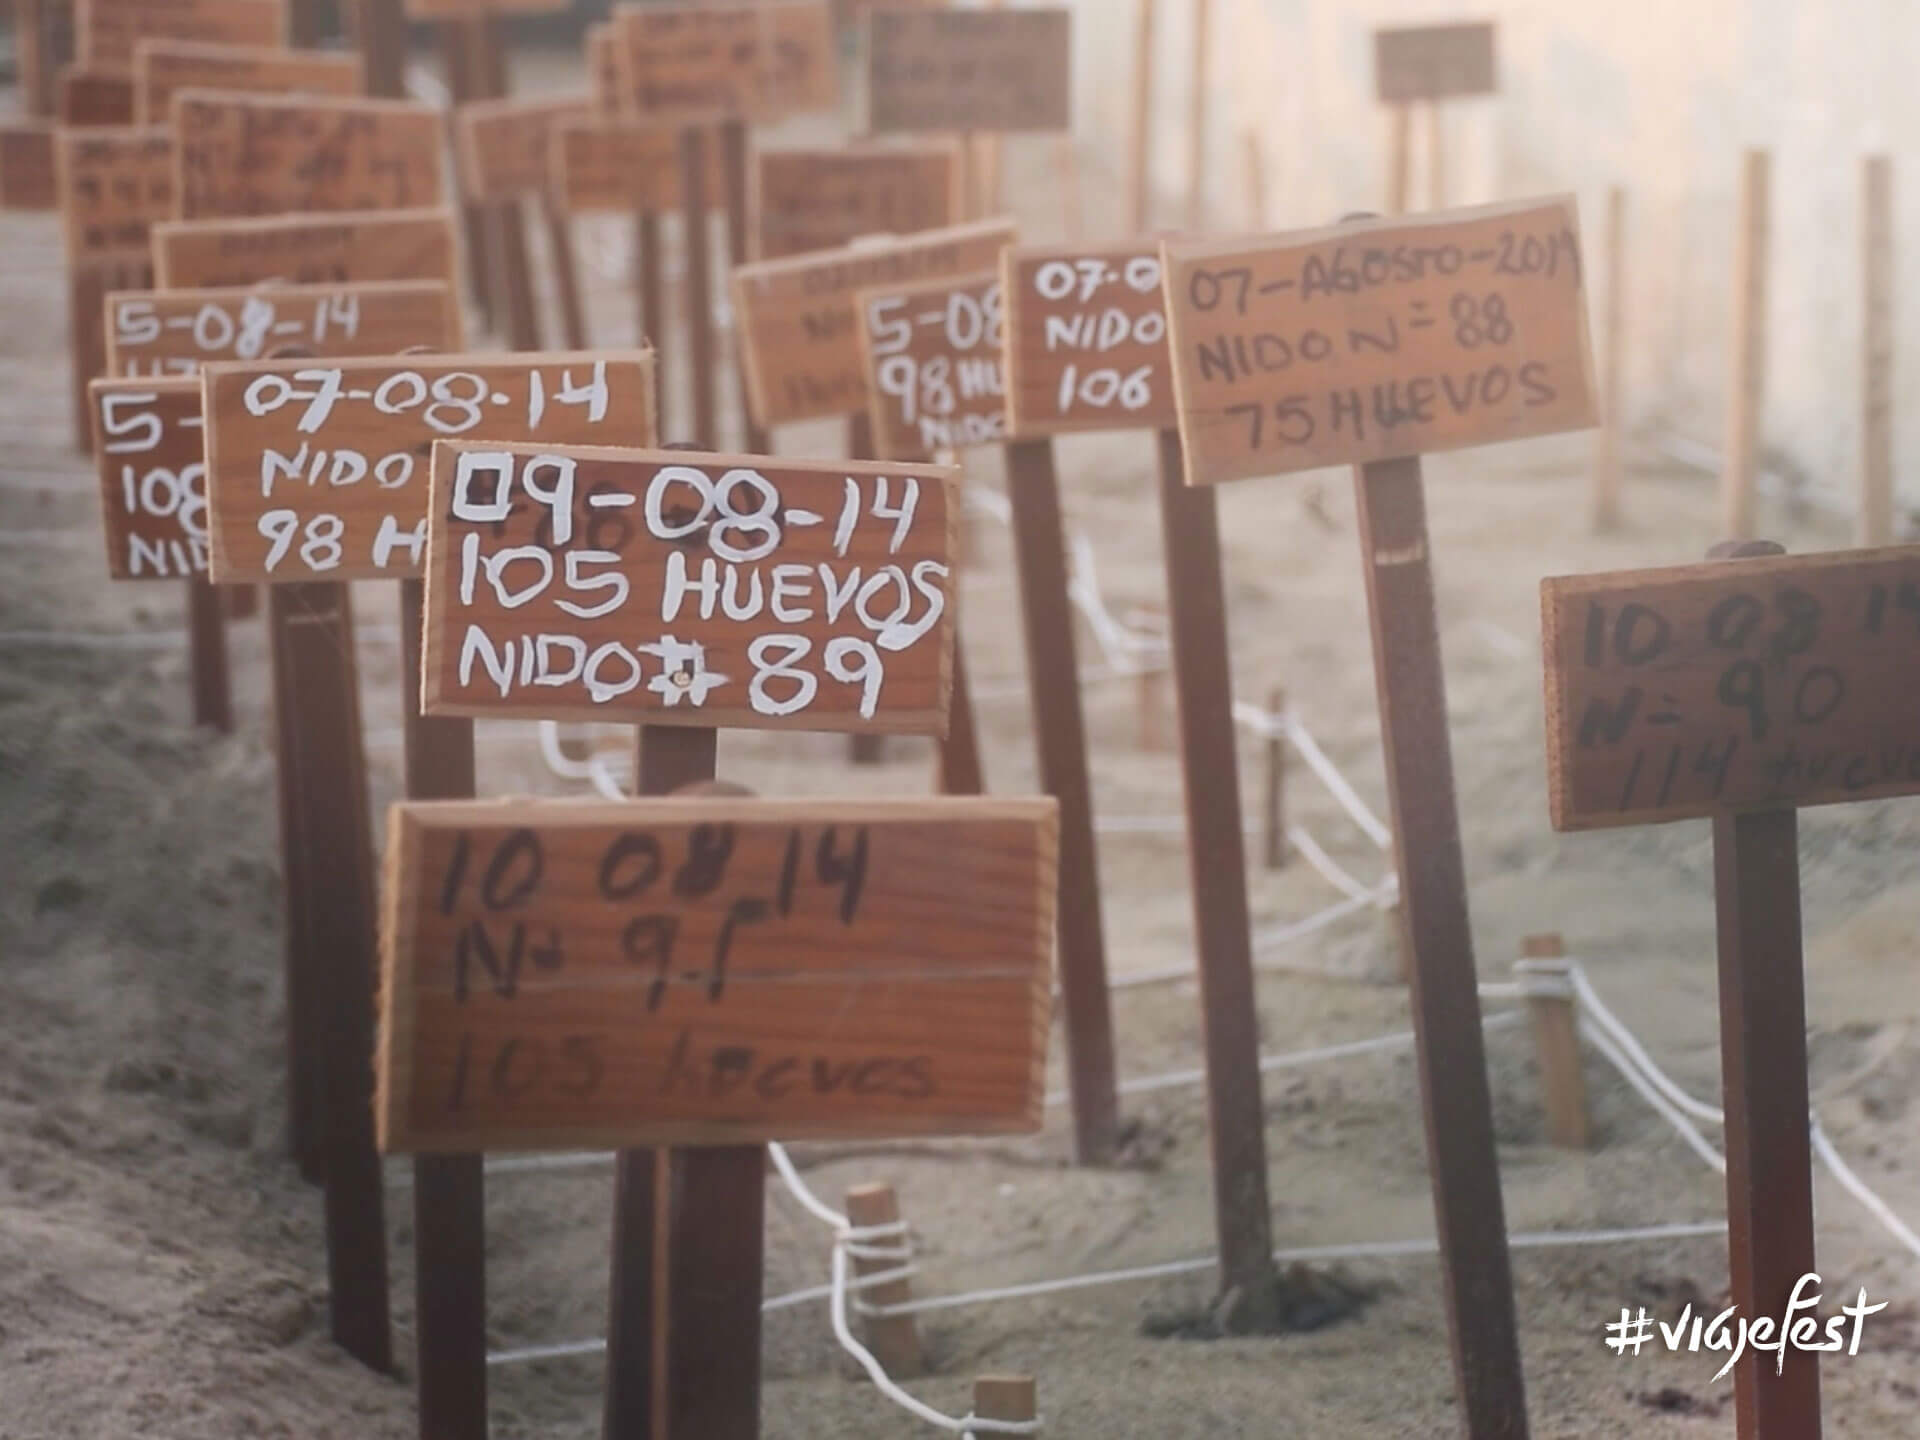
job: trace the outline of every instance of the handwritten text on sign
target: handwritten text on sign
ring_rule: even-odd
[[[324,215],[307,214],[157,223],[153,228],[152,245],[157,283],[164,288],[208,288],[273,283],[298,284],[391,280],[454,279],[457,253],[450,210],[423,208]]]
[[[1001,268],[1007,303],[1006,344],[1009,428],[1017,438],[1031,438],[1065,431],[1171,427],[1175,422],[1160,255],[1154,249],[1137,243],[1107,247],[1021,247],[1005,251]]]
[[[836,41],[830,11],[824,0],[756,0],[755,4],[706,2],[617,7],[614,18],[625,105],[638,114],[666,111],[713,111],[770,121],[791,113],[832,109],[837,103]]]
[[[1000,280],[996,271],[952,281],[937,280],[903,288],[882,288],[860,292],[858,300],[876,452],[881,459],[920,458],[939,452],[996,443],[1006,439],[1001,357],[1003,319]]]
[[[389,827],[377,1095],[380,1146],[387,1151],[532,1149],[1035,1131],[1041,1120],[1058,846],[1054,802],[1042,799],[776,801],[702,798],[584,804],[416,803],[396,807]]]
[[[288,360],[208,365],[203,372],[213,536],[212,573],[219,582],[415,577],[423,572],[431,443],[437,438],[482,434],[509,440],[643,444],[653,443],[651,351],[405,357],[401,359]]]
[[[171,213],[174,201],[174,144],[164,126],[61,128],[56,134],[56,166],[63,224],[69,262],[121,259],[145,260],[148,251],[151,225]]]
[[[791,461],[685,452],[598,453],[538,446],[436,445],[427,591],[423,708],[427,714],[517,714],[715,726],[943,733],[952,647],[952,469]]]
[[[1391,28],[1375,31],[1375,73],[1377,98],[1384,103],[1403,104],[1413,101],[1492,93],[1496,88],[1494,25],[1483,23]]]
[[[1573,200],[1566,197],[1453,211],[1411,221],[1368,222],[1279,237],[1257,250],[1239,242],[1163,242],[1176,395],[1190,483],[1205,483],[1479,445],[1590,426],[1594,416],[1580,246]]]
[[[390,354],[419,345],[441,351],[461,349],[459,308],[450,286],[441,281],[119,292],[108,294],[106,305],[109,370],[116,375],[197,375],[202,364],[217,360],[262,358],[288,346],[315,356]]]
[[[288,94],[355,95],[364,92],[364,65],[357,55],[305,50],[284,50],[165,40],[142,40],[136,48],[134,64],[134,115],[144,123],[167,124],[174,92],[192,88]]]
[[[1066,8],[973,10],[876,10],[867,15],[866,107],[870,132],[1061,131],[1070,128],[1071,14]]]
[[[288,7],[285,0],[75,0],[76,57],[80,66],[111,72],[131,71],[138,41],[151,37],[251,46],[279,46],[287,33]]]
[[[207,509],[199,381],[177,379],[95,380],[89,386],[95,453],[100,481],[109,570],[114,579],[175,579],[203,575],[208,568]]]
[[[1750,808],[1801,806],[1920,792],[1920,546],[1822,555],[1746,559],[1632,572],[1546,579],[1542,588],[1549,778],[1554,825],[1564,830],[1671,820]]]
[[[859,237],[883,233],[902,234],[954,224],[960,212],[958,153],[951,146],[761,151],[758,158],[759,259],[770,259],[847,245]]]
[[[486,100],[460,105],[455,112],[455,130],[464,191],[470,201],[507,200],[544,193],[551,187],[553,132],[562,125],[586,120],[591,114],[590,102],[571,98],[559,100]]]
[[[662,213],[682,209],[678,125],[648,120],[589,119],[557,123],[549,137],[549,162],[562,208],[571,213]],[[708,143],[705,193],[710,210],[723,210],[727,197],[723,147]]]

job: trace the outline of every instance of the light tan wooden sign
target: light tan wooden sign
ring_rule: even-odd
[[[1496,87],[1494,27],[1492,23],[1459,24],[1378,29],[1374,32],[1376,93],[1382,103],[1396,104],[1493,93]]]
[[[134,113],[144,123],[168,123],[172,94],[185,88],[289,95],[354,96],[365,91],[363,62],[357,54],[214,44],[187,41],[146,39],[137,44],[133,60]]]
[[[105,301],[108,371],[117,376],[160,375],[197,376],[203,363],[266,358],[285,347],[313,357],[392,354],[418,346],[444,352],[463,349],[460,307],[451,287],[444,281],[405,281],[268,287],[156,290],[110,293]]]
[[[199,383],[193,379],[94,379],[87,389],[101,497],[109,573],[116,579],[181,579],[206,574],[208,559],[207,499]]]
[[[799,112],[832,110],[838,103],[837,53],[831,13],[825,0],[744,0],[740,3],[685,3],[618,7],[614,15],[624,108],[638,113],[715,111],[764,121]]]
[[[571,213],[666,213],[681,209],[678,125],[647,120],[594,120],[562,124],[552,132],[552,168],[563,207]],[[711,211],[724,210],[726,200],[724,158],[719,146],[709,142],[706,193]]]
[[[756,421],[763,426],[860,412],[868,406],[864,373],[853,300],[859,290],[937,277],[962,275],[995,267],[1000,251],[1017,237],[1010,220],[995,220],[735,267],[730,286],[745,357],[749,396]]]
[[[163,288],[208,288],[257,285],[266,282],[297,284],[434,279],[452,282],[457,278],[457,251],[451,211],[440,207],[408,210],[298,214],[157,223],[153,228],[152,245],[157,285]]]
[[[867,14],[863,95],[868,132],[1008,132],[1063,131],[1071,128],[1071,15],[1065,6],[1000,10],[875,10]]]
[[[190,90],[176,92],[172,102],[173,126],[177,141],[177,217],[184,219],[307,211],[349,211],[416,207],[440,204],[443,132],[440,112],[430,106],[394,100],[257,96]]]
[[[429,534],[422,708],[427,714],[523,715],[735,727],[943,733],[953,650],[951,558],[957,470],[796,461],[672,451],[605,453],[551,446],[436,445]]]
[[[1162,246],[1176,397],[1189,483],[1204,483],[1445,450],[1588,427],[1595,419],[1579,231],[1572,197],[1557,197],[1293,233],[1262,241],[1166,241]]]
[[[1560,830],[1652,823],[1748,809],[1792,807],[1920,794],[1920,545],[1886,549],[1723,561],[1629,572],[1550,578],[1542,583],[1548,770],[1553,823]]]
[[[392,810],[384,887],[376,1110],[383,1151],[461,1152],[1037,1131],[1042,1119],[1056,892],[1057,816],[1050,798],[866,799],[862,800],[656,799],[622,802],[413,802]]]
[[[844,246],[865,235],[908,233],[952,225],[962,218],[961,171],[957,150],[947,145],[906,147],[761,151],[757,157],[758,259],[766,260]]]
[[[464,194],[471,201],[502,201],[546,192],[552,180],[554,133],[561,126],[589,121],[592,110],[590,101],[569,97],[557,100],[504,99],[470,102],[455,110],[455,130]]]
[[[654,440],[652,353],[645,350],[278,361],[217,363],[203,368],[214,580],[221,582],[412,577],[423,572],[431,444],[436,437],[485,435],[507,440],[649,444]]]
[[[938,279],[901,287],[883,287],[860,292],[856,300],[876,454],[883,460],[924,459],[939,453],[998,443],[1006,439],[1005,397],[1002,376],[1003,305],[999,271],[993,270],[957,279]]]
[[[169,215],[174,203],[174,145],[166,127],[94,127],[79,129],[62,127],[55,138],[56,168],[67,254],[70,262],[145,260],[149,253],[151,224]]]
[[[80,66],[101,70],[131,72],[138,42],[149,37],[274,48],[284,44],[288,31],[287,0],[75,0],[76,58]]]
[[[33,121],[15,121],[0,126],[0,210],[53,211],[59,209],[55,154],[55,127],[48,123]]]
[[[1017,438],[1033,438],[1071,431],[1170,427],[1176,424],[1159,253],[1154,242],[1141,241],[1104,246],[1019,246],[1003,253],[1001,271],[1006,304],[1005,367],[1009,431]]]

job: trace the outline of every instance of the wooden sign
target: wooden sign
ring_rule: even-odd
[[[383,910],[377,1109],[381,1150],[475,1152],[1030,1132],[1041,1126],[1054,932],[1056,825],[1052,800],[998,798],[774,800],[697,797],[609,802],[412,802],[391,810]]]
[[[171,213],[174,200],[174,145],[166,127],[99,127],[80,129],[62,127],[55,138],[56,165],[67,254],[71,264],[105,260],[145,261],[149,253],[149,226]]]
[[[436,351],[459,351],[463,345],[459,304],[446,281],[409,281],[243,288],[184,289],[111,293],[106,300],[107,367],[111,375],[197,375],[202,365],[211,361],[259,359],[287,346],[313,356],[392,354],[421,345]]]
[[[714,111],[766,121],[797,112],[831,110],[838,105],[836,42],[830,9],[824,0],[745,0],[741,3],[686,3],[617,7],[614,20],[625,106],[642,114],[660,111]]]
[[[1071,128],[1071,23],[1069,9],[1057,7],[1009,10],[873,10],[866,19],[864,104],[868,132],[1064,131]]]
[[[623,71],[620,60],[620,45],[612,21],[592,23],[586,27],[584,42],[585,67],[595,115],[600,118],[614,118],[622,108]]]
[[[207,497],[199,383],[194,379],[95,379],[87,388],[100,486],[109,571],[114,579],[179,579],[205,575],[208,563]]]
[[[393,209],[439,204],[443,133],[440,112],[430,106],[392,100],[247,96],[208,91],[180,91],[173,98],[173,128],[178,140],[177,216],[184,219],[310,211]]]
[[[1776,809],[1920,793],[1920,576],[1920,546],[1751,559],[1544,580],[1542,588],[1548,762],[1553,824],[1562,830],[1648,823],[1753,809]]]
[[[135,121],[134,81],[129,73],[65,67],[60,71],[56,112],[61,125],[76,127],[132,125]]]
[[[422,709],[429,715],[527,715],[687,725],[940,734],[944,731],[952,655],[951,576],[956,470],[662,451],[609,454],[537,446],[437,445],[429,531]]]
[[[876,456],[882,460],[925,459],[938,452],[998,443],[1007,439],[1002,362],[1003,311],[999,273],[995,270],[955,280],[941,279],[862,291],[856,299]]]
[[[408,20],[420,22],[454,22],[498,15],[543,14],[562,13],[571,8],[572,0],[404,0],[404,14]]]
[[[1580,242],[1573,199],[1561,197],[1451,211],[1418,219],[1364,222],[1276,237],[1252,249],[1246,240],[1163,242],[1176,400],[1189,483],[1206,483],[1467,447],[1591,426],[1594,406]]]
[[[907,233],[952,225],[962,218],[961,168],[957,151],[949,145],[888,148],[779,150],[759,152],[757,163],[758,258],[764,260],[847,245],[862,235]]]
[[[1461,24],[1378,29],[1374,33],[1376,93],[1382,103],[1395,104],[1494,93],[1496,85],[1493,23]]]
[[[1025,439],[1072,431],[1141,428],[1167,429],[1176,423],[1160,256],[1153,242],[1133,242],[1107,246],[1021,247],[1004,251],[1001,268],[1006,304],[1005,340],[1008,426],[1014,436]]]
[[[455,112],[455,131],[463,190],[469,201],[505,201],[547,191],[552,174],[554,132],[561,126],[589,121],[592,110],[590,102],[570,97],[557,100],[488,99],[460,105]]]
[[[0,210],[51,211],[59,208],[55,155],[55,127],[45,122],[15,121],[0,125]]]
[[[167,123],[173,94],[185,88],[288,95],[355,96],[365,91],[364,63],[357,54],[216,44],[177,40],[145,39],[136,44],[133,61],[134,113],[145,123]]]
[[[571,213],[666,213],[682,209],[678,152],[680,128],[677,123],[628,119],[596,119],[559,124],[551,133],[552,168],[563,208]],[[727,199],[721,147],[709,145],[706,149],[709,171],[705,190],[710,210],[722,210]]]
[[[749,396],[756,423],[763,426],[865,411],[867,399],[853,300],[859,290],[941,276],[963,275],[996,266],[1000,250],[1017,238],[1013,222],[999,220],[915,234],[876,244],[855,246],[735,267],[730,284],[743,347]]]
[[[510,440],[647,444],[654,440],[652,352],[642,351],[430,356],[218,363],[203,369],[212,541],[211,570],[217,583],[414,577],[423,572],[430,447],[434,438],[478,434]]]
[[[301,284],[411,279],[456,280],[458,255],[451,211],[437,207],[406,210],[327,214],[299,214],[158,223],[153,227],[152,245],[156,282],[160,288],[217,288],[273,282]]]
[[[138,42],[151,37],[259,47],[278,47],[284,43],[288,30],[286,0],[76,0],[77,60],[83,67],[131,72]]]

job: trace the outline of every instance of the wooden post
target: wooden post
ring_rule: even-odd
[[[1193,42],[1189,123],[1189,153],[1186,223],[1188,230],[1197,233],[1206,229],[1206,158],[1207,104],[1209,96],[1210,28],[1210,0],[1193,0]]]
[[[1886,154],[1866,156],[1862,167],[1863,201],[1863,402],[1859,544],[1864,547],[1887,546],[1894,542],[1892,439],[1892,382],[1895,310],[1893,287],[1893,207],[1891,159]]]
[[[190,645],[190,662],[194,723],[227,734],[233,731],[232,703],[222,590],[199,577],[186,581]]]
[[[486,1351],[484,1174],[481,1154],[415,1155],[413,1196],[416,1316],[416,1382],[421,1440],[486,1440],[488,1433]],[[411,799],[471,799],[476,790],[473,721],[420,714],[421,647],[424,615],[423,581],[405,578],[400,584],[403,695],[402,701],[406,794]]]
[[[1407,212],[1410,190],[1410,107],[1404,103],[1397,103],[1391,107],[1389,140],[1387,214],[1397,215]]]
[[[1767,275],[1769,263],[1770,166],[1768,153],[1751,149],[1744,154],[1739,203],[1739,223],[1733,267],[1731,340],[1721,498],[1723,531],[1734,541],[1751,538],[1755,522],[1755,481],[1765,383],[1767,324]]]
[[[1284,824],[1285,742],[1279,734],[1270,734],[1266,740],[1266,778],[1265,857],[1266,869],[1277,870],[1285,867],[1288,845]],[[1285,689],[1276,686],[1268,694],[1268,714],[1275,717],[1283,713],[1285,706]]]
[[[759,1440],[760,1366],[741,1363],[741,1357],[759,1354],[764,1260],[765,1146],[756,1144],[671,1151],[674,1167],[667,1340],[668,1436],[698,1437],[702,1440]],[[646,726],[643,736],[659,731]]]
[[[407,28],[401,0],[354,0],[354,44],[363,58],[368,96],[403,99],[405,93],[404,77],[407,43]]]
[[[979,748],[965,656],[960,637],[956,635],[953,656],[948,735],[937,744],[937,790],[942,795],[975,795],[987,793],[984,770]]]
[[[1151,178],[1151,149],[1153,134],[1151,119],[1155,18],[1155,0],[1138,0],[1137,25],[1135,39],[1132,109],[1133,126],[1128,176],[1129,234],[1142,235],[1149,231],[1152,209]]]
[[[1572,994],[1528,995],[1527,1000],[1550,1135],[1555,1146],[1572,1149],[1587,1149],[1589,1141],[1589,1121],[1577,1028],[1577,1011]],[[1550,962],[1564,959],[1563,937],[1556,933],[1529,935],[1522,940],[1521,954],[1525,961]],[[1525,965],[1522,976],[1566,977],[1566,965],[1536,964]]]
[[[568,349],[587,349],[588,339],[581,298],[571,221],[554,194],[549,191],[542,194],[537,203],[545,229],[547,246],[554,277],[556,296],[563,340]]]
[[[848,416],[846,445],[849,459],[871,459],[875,457],[875,445],[870,414],[864,409]],[[884,763],[886,750],[884,734],[856,731],[848,735],[848,753],[850,762],[856,766],[872,766]],[[963,149],[971,154],[971,147],[963,145]]]
[[[865,1342],[891,1378],[897,1380],[915,1378],[924,1372],[924,1357],[913,1315],[864,1317]],[[855,1228],[896,1225],[900,1218],[894,1187],[884,1184],[866,1184],[848,1190],[845,1199],[846,1214]],[[895,1305],[911,1300],[912,1288],[908,1278],[902,1277],[854,1293],[872,1305]],[[900,1268],[904,1262],[891,1259],[863,1259],[855,1255],[852,1264],[856,1278]]]
[[[1626,274],[1625,191],[1617,185],[1609,187],[1606,223],[1607,282],[1601,341],[1601,422],[1597,432],[1590,506],[1590,524],[1596,532],[1616,528],[1620,520],[1622,392]]]
[[[1158,432],[1160,501],[1169,598],[1169,619],[1187,808],[1189,864],[1198,943],[1215,1205],[1223,1293],[1238,1289],[1247,1328],[1264,1329],[1273,1317],[1275,1294],[1256,1004],[1237,771],[1237,740],[1230,705],[1232,687],[1216,502],[1213,488],[1186,486],[1179,433],[1165,428]]]
[[[636,213],[634,231],[637,314],[636,336],[641,342],[651,338],[655,355],[655,412],[662,427],[666,425],[667,370],[668,358],[674,347],[668,340],[665,307],[660,217],[656,212],[643,210]]]
[[[481,20],[457,20],[440,23],[437,31],[447,79],[448,96],[455,105],[481,97],[479,75],[481,61]],[[461,205],[466,248],[469,290],[486,326],[492,327],[496,306],[494,263],[491,258],[489,229],[482,206],[469,202]]]
[[[47,116],[55,108],[47,33],[46,0],[13,0],[13,29],[16,72],[21,93],[21,110],[28,116]]]
[[[303,793],[295,767],[280,758],[290,754],[289,668],[282,657],[291,652],[284,632],[291,615],[274,602],[269,590],[267,624],[276,751],[275,774],[282,868],[289,1146],[302,1178],[314,1186],[324,1183],[323,1055],[320,1014],[324,961],[314,953],[307,919],[311,897],[304,864],[296,863],[303,852],[300,806]]]
[[[1004,447],[1042,791],[1057,798],[1060,807],[1059,970],[1064,1007],[1077,1161],[1091,1166],[1111,1161],[1119,1129],[1114,1053],[1084,721],[1078,678],[1059,493],[1051,440],[1014,441]]]
[[[1410,959],[1413,1018],[1461,1427],[1471,1436],[1525,1437],[1527,1419],[1453,776],[1420,460],[1411,456],[1357,467],[1356,494],[1406,943]]]
[[[731,266],[738,266],[751,259],[752,241],[750,197],[750,139],[746,121],[735,116],[722,123],[721,134],[726,190],[728,253]],[[744,368],[744,343],[736,330],[736,368],[743,432],[743,451],[753,454],[770,454],[768,433],[754,422],[748,397]]]
[[[1243,149],[1246,171],[1245,179],[1249,230],[1253,233],[1263,233],[1270,227],[1266,183],[1266,164],[1263,145],[1258,131],[1250,127],[1243,133]]]
[[[1028,1376],[999,1375],[995,1376],[984,1375],[976,1378],[974,1385],[972,1411],[978,1419],[1012,1422],[1039,1420],[1036,1380]]]
[[[373,1138],[372,1059],[376,908],[373,862],[348,590],[342,581],[273,585],[270,596],[280,765],[287,774],[293,817],[285,869],[290,914],[304,929],[303,958],[313,969],[309,982],[323,1082],[321,1153],[324,1175],[330,1318],[333,1339],[356,1358],[376,1370],[391,1370],[383,1177]]]
[[[1436,98],[1428,102],[1427,112],[1428,146],[1428,183],[1429,209],[1442,210],[1447,204],[1445,152],[1445,137],[1441,102]]]
[[[491,258],[499,273],[495,288],[496,298],[504,297],[508,346],[516,350],[538,350],[541,346],[537,305],[527,245],[524,207],[518,199],[506,199],[489,207],[492,218]],[[477,47],[477,98],[498,99],[508,95],[509,85],[505,52],[501,42],[498,17],[489,15],[475,22],[475,43]]]
[[[1167,741],[1161,721],[1165,710],[1165,671],[1146,666],[1136,673],[1136,699],[1137,743],[1142,750],[1152,751],[1162,749]]]
[[[691,401],[691,431],[708,443],[717,443],[716,351],[713,330],[713,297],[709,242],[707,132],[699,126],[689,126],[680,131],[679,154],[683,225],[683,314],[687,332],[687,371]]]

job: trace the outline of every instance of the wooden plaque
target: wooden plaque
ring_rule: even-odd
[[[1066,7],[998,10],[872,10],[866,17],[864,96],[868,132],[1008,132],[1063,131],[1071,128],[1071,15]]]
[[[596,119],[564,123],[552,130],[552,166],[563,207],[571,213],[667,213],[681,209],[678,150],[680,129],[676,123],[636,119]],[[705,148],[709,162],[706,193],[711,211],[724,211],[726,199],[724,156],[719,145],[709,143]]]
[[[1248,241],[1163,241],[1175,392],[1189,483],[1205,483],[1459,448],[1588,427],[1595,421],[1579,230],[1571,196],[1339,226],[1274,237],[1255,246]]]
[[[404,14],[410,21],[460,21],[499,15],[540,14],[562,13],[572,8],[573,0],[404,0]]]
[[[328,214],[299,214],[158,223],[152,229],[152,244],[156,282],[162,288],[216,288],[275,282],[297,284],[413,279],[457,280],[457,251],[451,211],[439,207],[407,210]]]
[[[620,452],[479,443],[436,445],[429,533],[422,704],[427,714],[630,720],[659,724],[943,734],[953,642],[951,563],[957,470],[674,452]]]
[[[1542,583],[1548,769],[1553,823],[1560,830],[1643,824],[1742,810],[1793,807],[1920,793],[1920,545],[1886,549],[1722,561],[1628,572],[1549,578]]]
[[[152,37],[233,45],[277,47],[284,43],[288,29],[286,0],[75,0],[76,58],[83,67],[131,72],[138,42]]]
[[[469,1152],[1031,1132],[1042,1123],[1055,909],[1057,834],[1056,802],[1043,798],[775,800],[697,797],[611,802],[411,802],[390,811],[383,906],[376,1110],[383,1152]]]
[[[109,293],[106,302],[107,368],[112,375],[197,375],[205,362],[266,358],[283,347],[295,347],[310,356],[385,355],[420,346],[443,352],[463,349],[460,308],[451,287],[443,280],[264,287],[157,290]]]
[[[172,94],[182,89],[209,89],[233,92],[350,96],[364,93],[364,65],[357,54],[214,44],[187,41],[146,39],[139,42],[133,55],[134,113],[144,123],[168,123]]]
[[[122,127],[60,128],[55,139],[56,165],[67,254],[71,264],[107,260],[144,262],[149,253],[150,225],[170,214],[174,201],[174,144],[166,127]]]
[[[60,125],[73,127],[123,126],[135,123],[134,83],[130,72],[91,70],[68,66],[60,70],[56,112]]]
[[[0,126],[0,210],[53,211],[59,209],[55,154],[55,127],[49,123],[34,121],[15,121]]]
[[[845,246],[863,235],[902,234],[952,225],[962,218],[961,168],[957,151],[949,145],[915,147],[762,151],[757,157],[758,259],[769,259]]]
[[[413,577],[423,573],[431,444],[436,437],[480,434],[499,439],[650,444],[654,439],[652,352],[641,350],[218,363],[203,368],[214,579],[220,583]]]
[[[798,112],[834,110],[838,103],[837,50],[830,9],[824,0],[741,0],[737,3],[713,3],[618,6],[614,19],[624,108],[640,113],[714,111],[765,121]]]
[[[854,297],[859,290],[941,276],[957,276],[995,267],[1000,250],[1017,238],[1012,220],[996,220],[736,267],[730,278],[736,321],[743,348],[750,401],[757,422],[762,426],[857,413],[868,406],[854,310]]]
[[[556,100],[501,99],[470,102],[455,110],[455,129],[464,193],[470,201],[504,201],[547,191],[553,175],[553,132],[561,126],[590,119],[592,108],[590,101],[569,97]]]
[[[881,460],[923,460],[943,451],[954,451],[1002,442],[1007,438],[1002,363],[1003,304],[998,270],[971,276],[861,291],[856,299],[876,453]]]
[[[1496,89],[1494,25],[1490,23],[1459,24],[1379,29],[1374,32],[1376,93],[1382,103],[1396,104],[1493,93]]]
[[[206,574],[208,562],[207,496],[199,383],[192,378],[94,379],[87,390],[101,497],[109,573],[116,579],[182,579]]]
[[[1161,260],[1154,241],[1099,246],[1016,247],[1003,253],[1001,269],[1006,302],[1005,367],[1009,431],[1018,439],[1074,431],[1172,427],[1176,421],[1168,347]]]
[[[442,114],[430,106],[395,100],[259,96],[188,90],[176,92],[172,102],[173,128],[178,141],[176,197],[178,219],[255,215],[300,211],[352,211],[419,207],[441,203]]]

